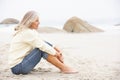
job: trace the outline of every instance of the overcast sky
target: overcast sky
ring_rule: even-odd
[[[54,24],[63,25],[64,22],[68,19],[73,16],[76,16],[80,18],[89,22],[101,22],[101,23],[105,21],[108,22],[117,20],[120,21],[120,0],[0,0],[0,21],[6,18],[10,17],[15,18],[19,20],[21,20],[21,19],[26,12],[30,10],[34,10],[38,12],[40,17],[41,23],[41,24],[46,25]]]

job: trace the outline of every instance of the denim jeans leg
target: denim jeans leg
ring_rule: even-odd
[[[27,55],[23,60],[23,61],[14,67],[12,68],[11,69],[14,75],[15,74],[26,74],[30,72],[37,64],[41,59],[42,58],[42,54],[43,52],[37,48],[36,48],[30,52],[31,53]]]
[[[26,74],[30,72],[38,63],[41,59],[43,57],[45,59],[47,59],[48,55],[48,54],[42,51],[37,48],[36,48],[30,52],[31,53],[27,55],[23,60],[23,61],[14,67],[12,68],[11,69],[14,74]],[[53,45],[45,41],[48,45],[52,46]]]
[[[22,67],[21,71],[22,69],[21,73],[22,71],[22,74],[27,74],[28,73],[38,64],[42,57],[42,54],[43,52],[37,48],[36,48],[29,54],[27,54],[29,55],[25,57],[21,63]]]
[[[15,66],[16,67],[11,68],[12,73],[17,75],[21,74],[21,63]]]
[[[45,59],[47,59],[48,55],[47,53],[42,51],[38,48],[35,48],[29,55],[28,53],[28,57],[27,55],[23,60],[21,64],[22,64],[22,69],[21,69],[23,74],[26,74],[30,72],[38,63],[41,59],[43,57]],[[46,41],[44,42],[46,43],[51,46],[52,46],[52,44]]]

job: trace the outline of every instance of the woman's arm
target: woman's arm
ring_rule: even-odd
[[[56,50],[56,55],[55,55],[63,64],[63,59],[62,52],[58,47],[54,46],[50,43],[46,41],[44,42],[46,43],[52,47]]]

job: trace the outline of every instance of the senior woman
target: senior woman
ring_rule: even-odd
[[[77,71],[73,69],[66,65],[63,61],[62,53],[61,52],[58,48],[53,46],[53,45],[46,41],[45,41],[40,37],[38,31],[37,33],[38,26],[40,22],[39,21],[39,17],[37,13],[37,12],[34,11],[30,11],[26,13],[21,21],[15,29],[16,33],[14,35],[10,45],[9,62],[12,73],[17,75],[20,74],[27,74],[40,62],[41,58],[47,59],[45,60],[49,62],[52,64],[58,68],[59,68],[61,72],[66,73],[76,73]]]

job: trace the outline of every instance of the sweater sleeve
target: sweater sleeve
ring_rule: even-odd
[[[39,35],[35,30],[32,30],[27,32],[23,35],[25,35],[23,41],[24,39],[24,43],[25,42],[31,46],[37,48],[38,48],[43,51],[49,54],[53,55],[57,54],[56,53],[55,49],[46,43],[41,39]]]

